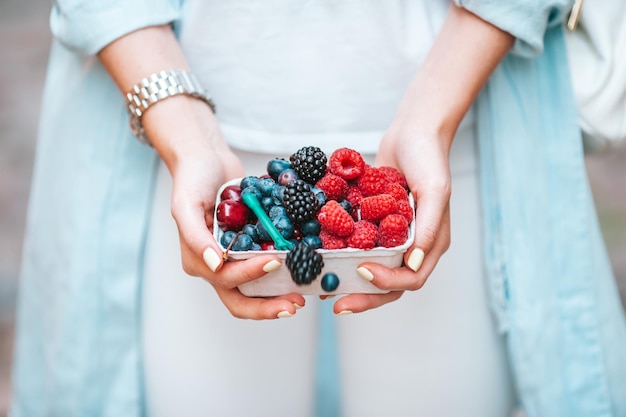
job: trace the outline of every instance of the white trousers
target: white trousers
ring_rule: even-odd
[[[514,396],[502,336],[497,333],[487,305],[484,277],[477,175],[473,137],[470,128],[458,134],[451,155],[453,193],[451,200],[452,244],[422,290],[406,293],[398,301],[366,313],[336,317],[340,365],[342,416],[505,417],[513,410]],[[170,214],[171,179],[165,167],[160,166],[146,251],[143,292],[143,346],[147,405],[149,417],[203,416],[309,416],[313,407],[317,324],[319,303],[333,303],[336,299],[322,301],[308,296],[306,306],[292,318],[261,322],[234,319],[219,300],[211,286],[200,278],[189,277],[182,271],[177,228]],[[261,175],[270,156],[240,152],[248,174]]]

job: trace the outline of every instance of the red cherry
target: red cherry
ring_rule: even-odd
[[[273,242],[262,242],[261,245],[262,250],[275,250],[275,247]]]
[[[217,220],[219,227],[226,231],[239,231],[244,225],[248,223],[249,215],[248,209],[245,204],[239,201],[231,200],[226,200],[219,203],[217,210]]]
[[[241,190],[240,186],[236,185],[231,185],[226,187],[225,187],[221,194],[220,195],[220,201],[231,200],[237,201],[241,201]]]

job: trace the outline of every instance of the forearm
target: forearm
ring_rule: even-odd
[[[142,123],[151,142],[171,171],[175,169],[179,160],[188,155],[211,152],[224,146],[217,132],[217,123],[208,105],[200,100],[184,95],[169,98],[148,109],[142,118]],[[98,57],[117,85],[122,93],[126,93],[143,78],[163,70],[179,69],[188,70],[189,65],[169,25],[146,28],[133,32],[114,41],[99,52]]]
[[[411,83],[400,107],[399,114],[404,123],[408,122],[427,135],[441,138],[450,144],[459,124],[493,71],[515,42],[512,36],[469,12],[453,4],[450,9],[440,32],[434,43],[428,56]]]

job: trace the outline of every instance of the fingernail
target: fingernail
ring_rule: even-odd
[[[293,304],[296,309],[297,310],[298,310],[304,307],[304,306],[297,304],[298,303],[293,303]]]
[[[352,314],[354,313],[350,310],[344,310],[336,314],[338,316],[343,315],[347,315]]]
[[[281,264],[282,263],[276,260],[271,260],[262,267],[263,271],[267,273],[274,271],[280,268]]]
[[[289,312],[290,311],[285,310],[278,313],[277,316],[279,318],[286,318],[291,317],[294,315]]]
[[[371,282],[374,278],[374,276],[367,268],[363,267],[359,267],[358,269],[357,267],[357,273],[364,279]]]
[[[321,296],[323,297],[322,300],[327,300],[335,297],[335,295],[323,295],[325,296]]]
[[[220,265],[221,263],[221,257],[210,247],[205,250],[203,254],[203,258],[208,267],[214,272],[215,272]]]
[[[410,255],[407,262],[407,266],[416,273],[422,264],[424,257],[424,252],[420,249],[414,249]]]

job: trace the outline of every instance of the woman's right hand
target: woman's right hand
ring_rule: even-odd
[[[259,319],[271,319],[293,316],[296,312],[296,306],[304,306],[305,301],[301,294],[290,294],[273,298],[252,298],[244,296],[236,287],[241,284],[259,278],[281,266],[280,259],[273,255],[258,256],[244,261],[224,262],[223,253],[213,235],[213,217],[218,188],[228,180],[244,176],[244,170],[240,161],[223,140],[217,121],[207,105],[199,100],[184,96],[164,100],[144,115],[144,125],[149,138],[169,169],[173,181],[171,211],[178,228],[180,241],[182,268],[189,275],[201,277],[213,285],[220,298],[232,315],[238,318]]]

